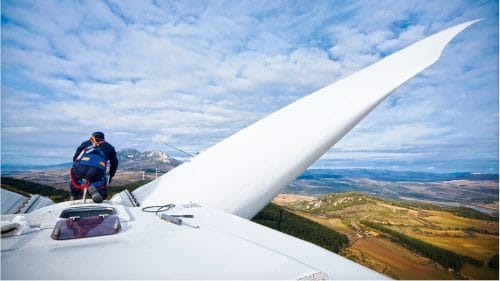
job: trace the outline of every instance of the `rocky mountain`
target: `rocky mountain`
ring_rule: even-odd
[[[121,150],[117,151],[117,155],[119,162],[119,169],[124,170],[132,170],[157,169],[163,171],[167,171],[183,163],[171,157],[166,153],[161,151],[148,151],[142,152],[138,150],[130,148],[126,148]]]

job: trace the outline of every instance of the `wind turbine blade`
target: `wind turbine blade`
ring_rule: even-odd
[[[134,192],[143,206],[171,203],[193,202],[221,209],[246,218],[251,218],[306,169],[326,152],[393,91],[402,84],[438,60],[444,48],[457,34],[476,21],[470,21],[450,28],[424,39],[352,75],[307,96],[279,110],[222,141],[153,182]]]

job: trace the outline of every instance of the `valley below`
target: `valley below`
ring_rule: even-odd
[[[309,196],[289,194],[280,194],[272,202],[296,214],[321,224],[347,236],[350,243],[340,251],[341,255],[393,278],[400,279],[498,279],[498,268],[491,268],[488,264],[496,254],[496,263],[498,267],[498,219],[483,217],[481,213],[463,214],[457,207],[446,210],[416,202],[383,199],[356,192],[349,192],[318,196]],[[403,243],[393,236],[365,225],[366,220],[407,236],[472,259],[472,263],[466,262],[454,269],[441,264]]]

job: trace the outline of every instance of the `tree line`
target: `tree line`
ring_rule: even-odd
[[[439,211],[444,211],[449,212],[461,217],[483,220],[490,221],[498,221],[499,218],[491,215],[480,212],[471,208],[460,206],[443,206],[435,204],[430,203],[410,201],[406,201],[390,199],[379,199],[382,201],[390,204],[396,206],[414,209],[419,209]]]
[[[280,231],[288,234],[303,240],[308,241],[333,252],[338,253],[342,247],[348,244],[348,237],[320,224],[297,215],[283,208],[272,203],[270,203],[251,220],[255,222]]]
[[[453,252],[436,246],[418,239],[411,237],[388,228],[376,223],[364,220],[359,222],[364,225],[390,235],[401,243],[414,250],[431,259],[446,268],[451,268],[457,271],[460,270],[465,262],[481,267],[484,263],[482,261],[466,256],[457,254]]]
[[[57,203],[69,200],[69,191],[64,190],[55,188],[51,186],[41,184],[30,181],[8,177],[1,177],[1,186],[2,188],[22,195],[28,197],[32,194],[38,194],[47,197],[51,199],[56,203]],[[141,180],[135,182],[123,185],[113,185],[108,187],[108,199],[112,197],[113,195],[122,191],[128,189],[130,192],[147,183],[151,180]]]

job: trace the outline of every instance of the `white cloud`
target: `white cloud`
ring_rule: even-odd
[[[95,129],[103,130],[111,137],[118,148],[133,146],[139,149],[164,148],[159,139],[166,138],[193,151],[202,150],[275,110],[301,97],[374,62],[388,54],[455,23],[477,18],[486,18],[483,22],[461,35],[448,47],[439,63],[401,88],[366,119],[339,144],[339,149],[347,151],[370,150],[373,157],[378,150],[390,147],[405,149],[415,148],[422,149],[453,142],[464,147],[472,140],[498,146],[498,63],[498,41],[498,16],[490,8],[499,6],[495,3],[477,4],[473,2],[443,2],[357,1],[350,3],[334,2],[240,2],[236,3],[194,2],[93,1],[73,2],[44,1],[35,3],[15,1],[2,4],[2,111],[2,135],[2,160],[7,161],[26,161],[25,156],[16,158],[22,145],[43,162],[39,147],[50,145],[54,134],[59,134],[61,149],[72,154],[75,145]],[[472,152],[485,155],[495,153],[495,149]],[[419,157],[427,157],[420,151],[405,151]],[[34,132],[25,128],[41,128]]]

